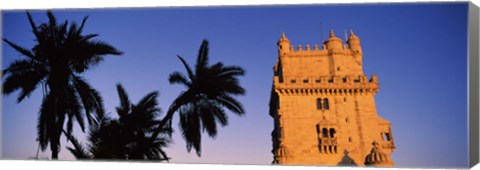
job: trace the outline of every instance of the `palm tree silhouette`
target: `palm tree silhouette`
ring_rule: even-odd
[[[122,53],[110,45],[100,41],[91,40],[99,34],[91,34],[83,35],[82,32],[86,21],[88,17],[84,18],[80,26],[75,23],[69,24],[67,20],[62,24],[57,24],[56,18],[51,11],[47,11],[47,15],[49,19],[49,23],[42,23],[37,27],[29,12],[26,12],[37,43],[31,50],[22,47],[4,38],[3,40],[26,58],[22,59],[18,59],[9,65],[8,69],[2,70],[5,80],[3,84],[3,94],[8,95],[15,91],[20,90],[20,93],[17,99],[18,103],[28,96],[40,85],[43,92],[43,99],[39,113],[37,125],[37,135],[40,147],[43,152],[50,143],[52,159],[58,159],[58,155],[60,144],[60,138],[66,119],[66,128],[68,133],[71,133],[74,121],[76,120],[84,132],[85,127],[84,120],[85,114],[89,124],[93,123],[94,114],[104,114],[103,103],[99,93],[88,84],[85,79],[80,76],[84,72],[102,62],[106,54],[119,55]]]
[[[235,66],[225,66],[220,62],[210,66],[208,65],[209,53],[208,41],[204,40],[200,48],[194,71],[180,55],[178,57],[185,67],[188,76],[186,76],[179,72],[170,73],[169,80],[170,84],[179,84],[184,85],[187,89],[178,96],[170,106],[166,116],[162,120],[152,136],[156,135],[160,129],[167,127],[171,127],[171,120],[175,112],[180,113],[180,123],[179,123],[183,138],[185,139],[187,151],[190,152],[193,147],[196,151],[197,155],[201,156],[201,130],[206,131],[209,136],[213,138],[217,135],[217,122],[223,127],[228,124],[228,118],[225,112],[225,108],[238,115],[244,115],[243,105],[232,96],[237,95],[242,95],[246,92],[239,84],[237,77],[244,75],[244,71],[241,67]]]
[[[117,83],[117,89],[120,100],[120,104],[116,109],[119,119],[112,119],[104,117],[97,117],[97,123],[90,127],[88,138],[89,144],[85,147],[74,137],[66,132],[66,136],[70,140],[74,148],[66,147],[77,159],[89,159],[93,158],[100,159],[128,159],[145,160],[143,159],[153,160],[168,161],[169,159],[162,148],[167,147],[171,141],[168,135],[171,129],[161,129],[160,132],[161,135],[151,140],[151,133],[159,122],[156,118],[161,111],[157,103],[158,92],[156,91],[150,93],[145,96],[136,104],[131,103],[127,93],[121,85]]]

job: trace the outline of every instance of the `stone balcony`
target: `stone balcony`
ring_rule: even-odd
[[[325,154],[337,154],[338,152],[338,146],[337,139],[335,138],[319,138],[319,143],[318,148],[319,146],[319,152]]]

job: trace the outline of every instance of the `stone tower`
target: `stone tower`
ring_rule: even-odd
[[[372,75],[369,80],[362,70],[363,65],[362,60],[363,54],[359,38],[352,31],[345,45],[331,30],[329,38],[320,46],[316,45],[312,47],[306,44],[305,48],[300,45],[296,48],[292,45],[283,32],[278,43],[278,58],[274,68],[274,78],[270,102],[270,115],[274,120],[274,129],[272,133],[274,164],[319,165],[338,165],[343,166],[350,164],[356,166],[394,166],[390,156],[395,147],[389,121],[381,118],[377,114],[374,97],[379,89],[377,75]]]

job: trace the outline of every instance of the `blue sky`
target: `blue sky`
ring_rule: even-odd
[[[173,99],[183,90],[182,86],[168,84],[168,75],[174,71],[184,71],[181,63],[176,57],[177,53],[193,65],[201,41],[207,38],[210,42],[210,63],[221,61],[228,65],[239,65],[248,72],[240,81],[247,91],[246,95],[238,98],[245,107],[247,114],[241,117],[231,114],[229,125],[221,129],[216,139],[204,137],[202,141],[202,157],[187,153],[184,142],[177,130],[174,134],[174,144],[166,149],[173,162],[254,164],[270,164],[272,160],[270,134],[273,129],[273,119],[268,116],[268,104],[273,75],[272,69],[277,57],[276,43],[284,31],[293,45],[320,44],[327,38],[329,29],[334,30],[337,36],[344,39],[344,30],[352,29],[360,37],[364,55],[364,71],[366,75],[379,74],[380,90],[375,99],[379,115],[391,122],[394,140],[397,148],[391,155],[397,167],[465,167],[468,161],[467,130],[467,3],[427,3],[429,4],[365,5],[328,5],[209,7],[72,10],[53,10],[59,21],[67,20],[80,22],[84,15],[90,15],[85,28],[85,33],[99,33],[99,39],[108,42],[125,53],[121,56],[107,56],[105,62],[84,75],[93,87],[100,91],[104,99],[107,112],[115,116],[114,108],[119,103],[115,88],[115,83],[122,83],[134,102],[149,92],[156,90],[160,92],[160,106],[165,111]],[[40,90],[18,105],[15,101],[17,93],[2,98],[2,159],[24,159],[35,156],[37,150],[36,137],[36,119],[41,97]],[[35,42],[24,11],[2,11],[2,36],[25,47],[31,48]],[[2,41],[2,68],[6,68],[10,63],[22,57]],[[31,11],[37,23],[48,21],[44,11]],[[66,149],[62,148],[59,159],[73,159]],[[41,154],[41,158],[51,155],[48,150]],[[61,146],[69,146],[64,139]],[[83,135],[77,127],[78,136]],[[178,120],[174,119],[175,129]]]

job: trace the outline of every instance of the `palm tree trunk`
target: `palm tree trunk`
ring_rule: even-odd
[[[60,145],[60,141],[61,133],[62,129],[60,128],[59,128],[55,130],[55,134],[53,135],[56,135],[52,138],[54,138],[53,141],[52,140],[50,144],[51,150],[52,160],[57,160],[58,158],[59,149]]]
[[[35,159],[38,160],[38,157],[40,149],[40,142],[38,145],[36,154]]]
[[[59,153],[58,148],[58,144],[51,143],[51,154],[52,160],[57,160],[58,158],[58,151]]]
[[[170,106],[165,117],[163,118],[153,133],[151,137],[151,139],[152,141],[157,138],[159,134],[165,126],[168,123],[173,120],[172,119],[174,114],[184,103],[190,94],[191,93],[190,91],[186,91],[174,100]]]
[[[58,149],[54,149],[56,150],[52,149],[52,160],[58,160]]]
[[[55,96],[54,97],[53,114],[52,116],[51,114],[53,121],[53,129],[50,129],[53,131],[50,138],[51,139],[50,144],[51,152],[51,156],[53,160],[57,160],[58,158],[59,149],[60,145],[60,138],[62,133],[64,120],[65,120],[66,108],[66,99],[65,95],[66,95],[63,89],[66,89],[64,84],[68,83],[67,79],[51,79],[51,82],[49,82],[49,86],[51,90],[51,95]],[[62,81],[54,81],[56,80],[64,80]],[[62,83],[62,82],[66,82],[67,83]]]
[[[169,109],[166,116],[163,118],[155,130],[151,137],[151,139],[152,141],[157,138],[157,137],[161,131],[164,126],[172,119],[175,112],[180,106],[181,105],[175,105],[175,106]]]

